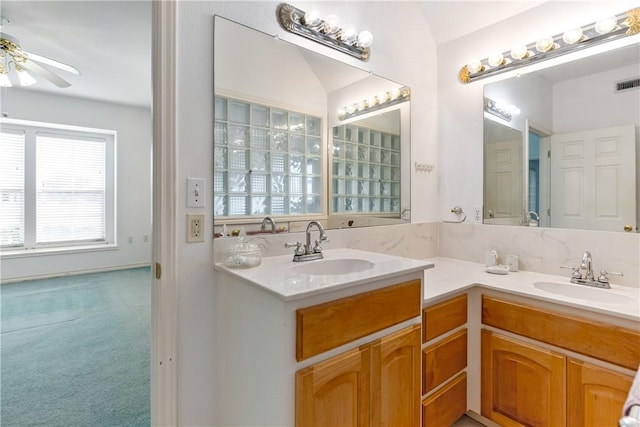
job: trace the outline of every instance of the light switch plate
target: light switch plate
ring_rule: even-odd
[[[196,178],[187,178],[187,208],[205,208],[205,180]]]

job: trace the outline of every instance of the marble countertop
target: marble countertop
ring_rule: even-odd
[[[221,263],[215,264],[215,269],[226,272],[266,291],[286,301],[298,299],[379,280],[387,279],[395,276],[423,271],[434,266],[432,262],[384,254],[352,249],[331,249],[323,251],[324,260],[310,261],[296,263],[292,262],[292,254],[263,258],[259,266],[247,269],[237,269],[229,268]],[[363,271],[354,272],[343,274],[306,274],[299,271],[301,266],[311,263],[318,265],[326,260],[343,260],[345,259],[360,259],[370,261],[374,266]]]
[[[640,288],[612,284],[610,289],[601,289],[580,285],[570,284],[568,274],[566,277],[525,271],[510,272],[506,275],[487,274],[485,265],[448,258],[433,258],[428,261],[434,264],[434,268],[425,272],[424,298],[426,303],[430,303],[449,295],[454,294],[475,286],[480,286],[491,289],[588,310],[633,320],[640,321]],[[560,284],[557,288],[553,286],[541,287],[535,283],[547,283]],[[577,292],[573,292],[573,286],[579,287]]]

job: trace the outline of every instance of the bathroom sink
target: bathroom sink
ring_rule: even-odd
[[[361,259],[333,259],[329,260],[305,261],[293,267],[293,269],[296,273],[312,275],[341,275],[362,272],[373,268],[375,264],[369,261]]]
[[[627,304],[630,302],[630,298],[624,295],[617,294],[608,289],[602,289],[591,287],[585,285],[561,283],[547,282],[536,282],[533,286],[546,292],[586,301],[596,302],[608,304],[618,304],[616,305]]]

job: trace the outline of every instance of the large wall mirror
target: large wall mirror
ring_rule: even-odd
[[[215,16],[214,50],[215,125],[214,136],[214,219],[217,231],[224,225],[244,224],[254,231],[268,215],[274,219],[278,227],[287,230],[313,219],[320,220],[329,228],[377,225],[407,221],[410,207],[410,101],[402,102],[342,120],[338,118],[338,109],[405,86],[220,17]]]
[[[634,44],[531,73],[485,85],[484,142],[484,223],[609,231],[637,232],[640,215],[637,202],[640,198],[640,175],[637,167],[640,157],[638,146],[640,121],[640,45]],[[511,118],[492,113],[487,106],[499,103],[498,113],[511,110]]]

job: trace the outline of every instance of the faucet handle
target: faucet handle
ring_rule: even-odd
[[[324,239],[322,237],[318,240],[315,240],[315,245],[313,249],[314,254],[315,253],[319,253],[322,252],[322,248],[320,245],[320,244],[322,241],[326,242],[330,242],[326,236],[325,234]]]
[[[571,269],[572,271],[571,277],[577,279],[582,279],[582,276],[580,272],[580,267],[576,266],[560,266],[560,268],[567,269]]]
[[[302,255],[304,254],[304,250],[302,248],[302,243],[298,241],[294,243],[285,243],[284,246],[286,248],[290,248],[295,247],[294,255]]]
[[[602,269],[598,277],[597,281],[601,283],[608,283],[609,281],[608,275],[611,274],[616,275],[621,277],[624,276],[623,273],[619,272],[607,272],[606,270]]]

